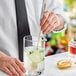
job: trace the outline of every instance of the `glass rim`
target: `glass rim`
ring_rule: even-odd
[[[24,36],[23,39],[24,40],[28,41],[33,42],[33,40],[26,39],[24,38],[33,37],[38,37],[38,35],[26,35],[28,36]],[[44,39],[40,41],[47,41],[45,37],[44,36],[41,36],[39,37]],[[37,42],[36,40],[35,42]]]

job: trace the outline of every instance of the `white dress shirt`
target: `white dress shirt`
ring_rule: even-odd
[[[15,4],[14,0],[0,0],[0,51],[1,51],[8,55],[12,57],[14,57],[18,58],[18,48],[17,33],[17,28],[16,17]],[[43,5],[45,1],[46,5],[46,9],[50,11],[52,11],[58,14],[61,14],[64,18],[64,14],[62,8],[61,9],[62,3],[61,5],[60,0],[25,0],[27,11],[29,25],[30,27],[31,35],[38,35],[40,30],[40,20],[42,13]]]

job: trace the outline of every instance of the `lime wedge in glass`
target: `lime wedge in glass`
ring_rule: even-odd
[[[37,63],[38,63],[44,60],[44,50],[33,50],[28,52],[28,56],[32,62]]]

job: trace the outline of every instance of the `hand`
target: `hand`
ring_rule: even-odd
[[[45,11],[47,12],[44,12],[44,14],[40,24],[41,25],[41,29],[43,32],[43,34],[48,34],[49,33],[54,29],[59,26],[60,26],[60,21],[57,15],[52,12],[50,13],[49,11]]]
[[[24,76],[25,70],[25,69],[22,62],[21,62],[17,59],[16,58],[12,58],[3,54],[0,58],[0,70],[1,70],[10,76]]]

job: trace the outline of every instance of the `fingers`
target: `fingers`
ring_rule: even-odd
[[[53,29],[54,29],[60,25],[60,21],[57,15],[55,15],[52,11],[51,13],[47,11],[44,15],[42,19],[40,25],[41,23],[41,29],[43,32],[43,34],[47,34],[49,32],[53,31]],[[45,14],[49,13],[48,14],[48,15]]]
[[[52,11],[49,15],[48,20],[50,23],[52,20],[55,16],[55,15]]]
[[[49,12],[47,11],[45,12],[44,13],[42,20],[41,18],[41,22],[40,25],[42,26],[44,24],[48,17],[49,16]]]
[[[54,17],[49,24],[51,24],[53,26],[57,21],[56,17]]]
[[[15,63],[11,63],[11,64],[15,69],[20,76],[24,76],[24,74],[17,64]]]
[[[60,20],[58,16],[56,15],[55,14],[57,21],[57,26],[61,25],[60,24]]]
[[[54,26],[58,25],[56,24],[58,23],[54,23],[52,27],[49,25],[50,26],[46,31],[47,34],[51,32],[52,31],[54,31],[52,30],[56,28]]]
[[[42,26],[41,29],[43,32],[44,34],[44,32],[48,26],[49,24],[49,22],[50,24],[55,16],[54,17],[54,13],[50,13],[46,21]]]
[[[26,71],[22,62],[21,62],[17,59],[15,57],[15,61],[16,63],[22,71],[23,72],[25,73]]]
[[[47,34],[51,32],[52,30],[53,32],[54,26],[52,26],[49,24],[50,27],[48,28],[47,29],[45,32]]]
[[[24,74],[25,70],[23,65],[19,60],[15,58],[12,58],[8,60],[8,63],[4,64],[4,66],[5,68],[2,67],[2,71],[3,71],[9,75],[12,76],[24,76]]]
[[[12,74],[12,76],[19,76],[18,72],[17,72],[13,66],[9,64],[7,67],[11,72]]]
[[[47,34],[52,31],[53,31],[53,28],[54,30],[56,25],[57,27],[56,17],[54,17],[50,23],[49,23],[47,27],[43,32],[45,35],[47,32]],[[48,32],[48,31],[49,31],[50,32]]]
[[[1,69],[2,71],[11,76],[12,76],[12,74],[8,68],[6,67],[5,67]]]
[[[48,34],[49,29],[51,33],[52,30],[53,31],[54,26],[51,26],[51,24],[49,24],[49,28],[48,26],[45,31],[43,31],[44,34]]]
[[[1,61],[0,66],[0,70],[1,70],[10,76],[24,76],[25,69],[23,65],[18,59],[9,57],[8,55],[7,57],[5,57],[1,58],[0,63]]]

